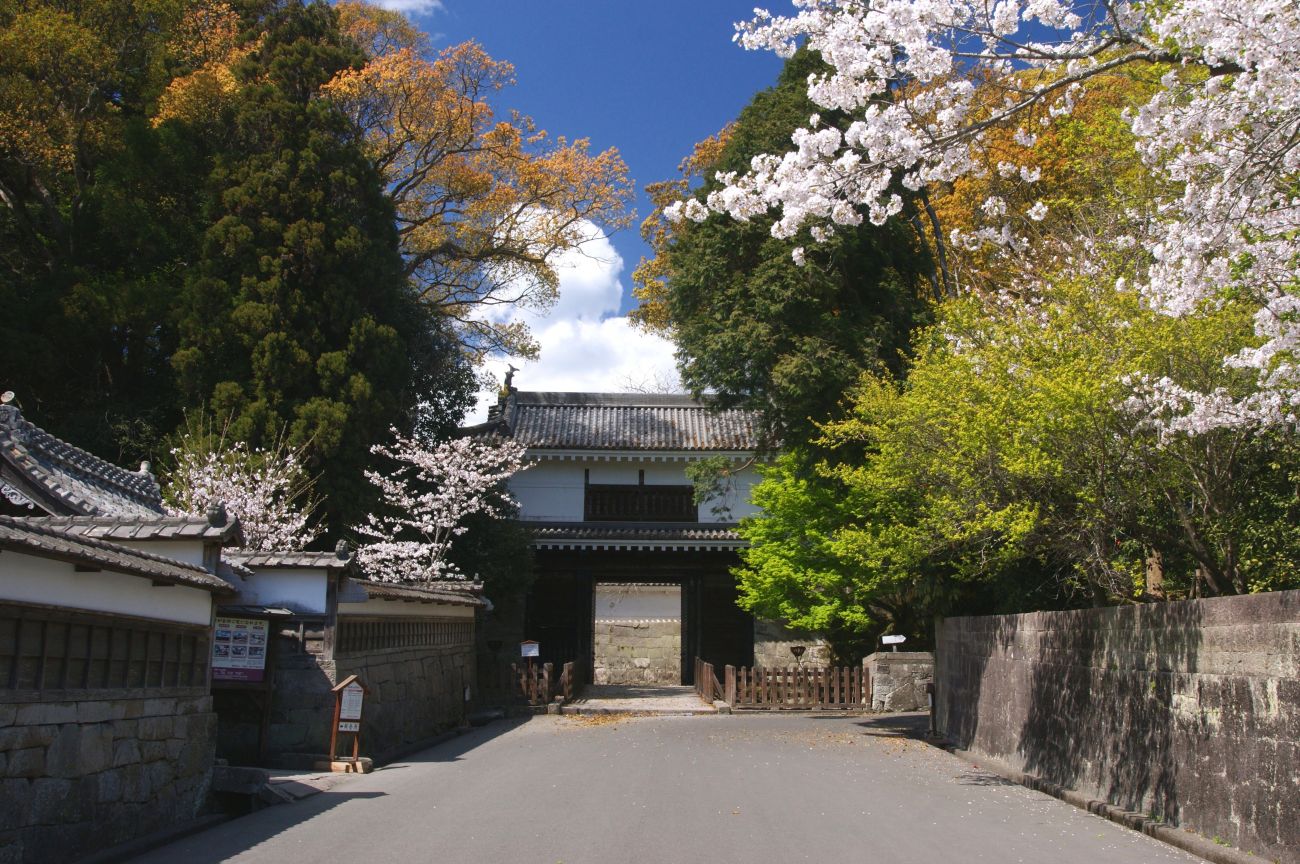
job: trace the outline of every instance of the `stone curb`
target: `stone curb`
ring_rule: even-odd
[[[941,740],[932,740],[931,744],[996,775],[1030,789],[1041,792],[1083,810],[1217,864],[1261,864],[1265,859],[1230,846],[1222,846],[1198,834],[1152,819],[1148,814],[1124,810],[1107,802],[1091,798],[1076,790],[1067,788],[1027,773],[1016,770],[994,759],[981,754],[956,748]]]

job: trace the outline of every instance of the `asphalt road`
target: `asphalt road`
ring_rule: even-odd
[[[504,864],[676,864],[680,862],[862,862],[897,864],[991,861],[1063,864],[1147,864],[1201,860],[996,776],[923,743],[898,736],[888,722],[876,718],[737,715],[657,718],[537,717],[524,721],[500,721],[302,801],[260,811],[157,850],[137,861],[194,864],[205,862],[500,862]]]

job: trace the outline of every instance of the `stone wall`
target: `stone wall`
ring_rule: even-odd
[[[776,622],[755,618],[754,629],[754,666],[779,667],[795,665],[795,658],[789,650],[791,646],[803,645],[806,649],[802,659],[802,665],[822,667],[831,665],[831,653],[829,644],[822,638],[812,633],[790,629]]]
[[[315,757],[325,753],[328,748],[334,698],[331,691],[336,679],[335,666],[321,654],[305,651],[297,639],[279,635],[276,640],[274,681],[266,746],[266,761],[271,765],[308,768]],[[213,692],[215,709],[219,715],[217,755],[235,765],[260,765],[257,746],[265,693],[216,687]]]
[[[937,625],[937,725],[957,746],[993,757],[1023,771],[1126,809],[1142,812],[1273,861],[1300,863],[1300,591],[1081,611],[948,619]]]
[[[430,646],[371,651],[339,657],[336,662],[338,681],[356,673],[370,690],[363,712],[362,754],[381,760],[462,723],[469,708],[463,697],[465,688],[475,684],[475,651],[472,641],[457,645],[436,647]]]
[[[594,684],[607,684],[681,685],[682,667],[681,625],[679,620],[598,621],[594,625],[593,647],[594,661]]]
[[[864,672],[870,688],[868,700],[871,710],[894,712],[928,710],[929,704],[925,686],[933,681],[934,657],[930,652],[875,652],[863,659]]]
[[[0,863],[69,861],[196,817],[206,801],[213,762],[216,719],[206,688],[153,688],[142,690],[59,691],[46,701],[0,701]]]

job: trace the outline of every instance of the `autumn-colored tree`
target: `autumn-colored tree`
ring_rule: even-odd
[[[1032,136],[1020,129],[994,125],[971,150],[980,168],[936,188],[930,198],[936,219],[926,237],[936,251],[941,245],[950,283],[955,291],[993,294],[1011,287],[1041,285],[1054,274],[1074,271],[1103,247],[1114,256],[1119,238],[1135,256],[1147,254],[1140,243],[1152,221],[1157,197],[1169,191],[1135,150],[1136,139],[1125,116],[1152,97],[1166,68],[1151,63],[1131,65],[1093,79],[1088,89],[1079,94],[1070,113],[1037,112]],[[1002,80],[987,85],[982,112],[994,114],[1009,85]],[[1015,73],[1011,77],[1041,77],[1038,73]]]
[[[509,306],[545,308],[555,301],[558,283],[553,263],[555,253],[578,246],[588,235],[590,223],[608,231],[626,225],[625,205],[630,194],[625,165],[615,149],[590,154],[587,141],[552,138],[518,113],[503,121],[495,112],[489,99],[513,81],[511,64],[495,60],[473,41],[433,52],[427,37],[397,13],[352,0],[338,4],[342,27],[370,57],[363,67],[342,70],[322,89],[364,132],[371,161],[384,176],[395,205],[405,273],[423,302],[455,321],[461,343],[475,358],[496,350],[529,356],[536,349],[523,325],[502,324],[493,307]]]

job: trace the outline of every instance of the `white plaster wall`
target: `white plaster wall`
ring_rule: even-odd
[[[474,607],[465,606],[395,601],[371,598],[363,602],[340,602],[338,609],[340,616],[386,617],[456,619],[474,619]]]
[[[573,460],[539,461],[532,467],[510,479],[509,488],[520,505],[520,519],[534,521],[583,522],[584,504],[584,471],[590,471],[590,483],[636,485],[643,470],[646,485],[688,485],[685,461],[656,462],[621,461]],[[702,502],[698,509],[698,521],[706,523],[733,522],[759,511],[749,502],[750,490],[760,479],[755,469],[750,465],[733,476],[730,489],[722,501],[731,512],[718,514],[712,512],[717,501]]]
[[[113,613],[166,621],[209,626],[212,619],[212,595],[206,590],[179,585],[155,587],[148,578],[106,571],[77,572],[72,564],[8,550],[0,554],[0,600],[40,604],[87,611]]]
[[[710,499],[700,504],[698,510],[698,520],[703,523],[726,523],[739,522],[742,518],[759,513],[759,508],[753,505],[750,499],[752,487],[762,480],[756,469],[751,465],[732,475],[727,491],[720,499]],[[728,509],[723,512],[715,514],[713,510],[720,503]]]
[[[577,461],[542,461],[511,478],[508,484],[511,492],[520,504],[520,519],[538,521],[577,522],[583,521],[584,503],[584,478],[583,469],[588,463]]]
[[[254,576],[235,582],[239,592],[238,604],[284,607],[302,614],[325,614],[327,610],[327,593],[328,571],[324,568],[286,568],[255,570]]]
[[[196,540],[120,540],[114,539],[110,541],[119,545],[156,555],[160,555],[182,561],[197,566],[204,566],[203,547],[203,542]]]
[[[599,622],[622,621],[679,621],[681,614],[681,586],[641,586],[621,584],[596,584],[595,589],[595,619]]]

